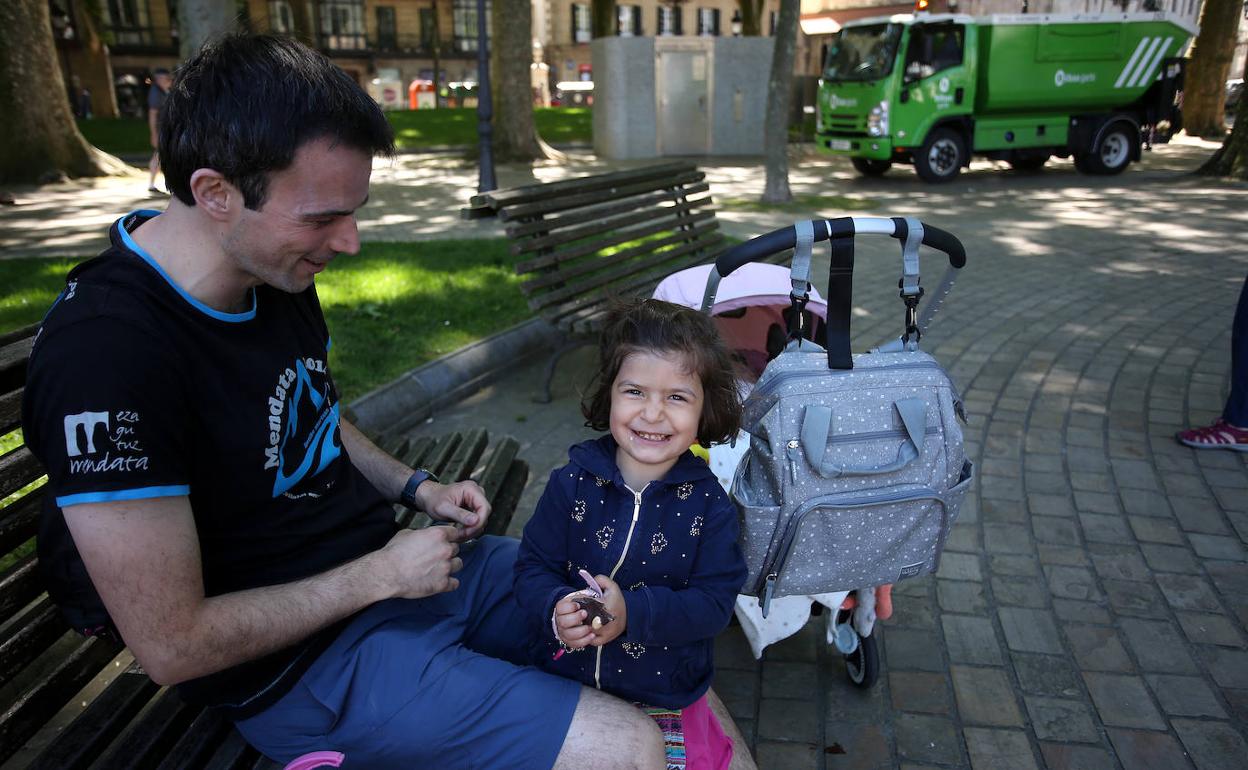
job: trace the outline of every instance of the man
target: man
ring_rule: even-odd
[[[49,490],[39,539],[40,561],[53,597],[73,626],[84,633],[119,634],[154,681],[178,686],[185,699],[222,709],[253,744],[280,763],[319,750],[341,751],[353,767],[662,768],[662,737],[653,723],[633,706],[522,664],[526,628],[511,596],[515,540],[478,536],[491,513],[480,489],[470,481],[446,486],[384,454],[342,417],[325,356],[330,344],[313,279],[336,255],[359,250],[355,213],[367,200],[372,157],[393,152],[392,131],[375,103],[342,71],[296,41],[268,36],[232,36],[206,47],[185,64],[162,112],[158,146],[172,196],[166,212],[135,211],[112,225],[110,249],[75,269],[40,331],[31,357],[23,416],[27,442],[49,471]],[[401,501],[455,525],[396,531],[390,503]]]
[[[164,194],[162,190],[156,186],[156,178],[161,169],[158,145],[158,119],[160,111],[166,101],[172,82],[172,78],[169,70],[164,68],[156,68],[153,73],[152,83],[148,93],[148,119],[150,135],[150,143],[154,151],[149,163],[149,193]]]

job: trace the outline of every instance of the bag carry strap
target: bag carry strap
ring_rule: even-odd
[[[804,299],[808,299],[811,287],[810,276],[814,237],[813,223],[807,219],[794,223],[795,237],[794,254],[791,265],[790,277],[792,286],[790,297]]]
[[[894,400],[893,405],[904,426],[907,440],[902,445],[894,462],[878,466],[838,466],[826,462],[824,457],[829,439],[834,436],[833,413],[831,407],[811,405],[805,408],[801,430],[801,447],[810,466],[821,476],[829,478],[883,474],[900,470],[923,455],[926,433],[926,403],[917,397]]]
[[[830,233],[829,241],[831,249],[830,271],[827,298],[827,341],[828,365],[830,369],[849,370],[853,368],[850,340],[850,323],[852,308],[854,256],[854,226],[851,218],[827,221]]]

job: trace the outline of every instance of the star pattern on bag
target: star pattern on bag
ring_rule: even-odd
[[[700,515],[696,515],[693,521],[689,532],[691,536],[696,537],[700,535],[701,529],[700,529],[703,522],[703,517]]]
[[[678,498],[683,501],[688,499],[692,494],[694,486],[692,482],[684,482],[678,486],[676,493]]]
[[[600,547],[606,549],[610,543],[612,537],[614,533],[614,528],[608,525],[598,530],[596,534]]]
[[[632,642],[623,642],[621,646],[626,653],[635,659],[639,659],[646,650],[643,644]]]
[[[583,500],[575,500],[574,507],[571,515],[574,520],[578,522],[583,522],[586,511],[586,502]]]
[[[665,537],[661,532],[657,532],[652,536],[651,547],[651,551],[652,555],[656,555],[662,551],[667,545],[667,541]]]

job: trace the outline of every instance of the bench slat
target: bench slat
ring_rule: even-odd
[[[44,590],[40,583],[37,568],[37,555],[31,552],[21,559],[0,577],[0,618],[8,618],[35,599]]]
[[[41,487],[11,503],[0,512],[0,554],[8,554],[36,535],[45,487]]]
[[[673,176],[667,179],[622,186],[614,186],[597,191],[580,193],[523,205],[506,207],[499,211],[500,220],[507,221],[548,214],[575,208],[580,208],[599,203],[620,201],[631,196],[652,192],[659,189],[678,188],[684,185],[701,182],[705,176],[701,171],[691,170]]]
[[[34,761],[30,770],[77,770],[89,766],[121,730],[148,702],[159,688],[133,662],[122,674],[114,679],[56,738]]]
[[[442,478],[445,483],[451,483],[467,479],[475,468],[478,460],[484,451],[488,443],[488,434],[485,429],[478,427],[470,430],[465,434],[456,451],[447,465]]]
[[[528,478],[529,468],[527,462],[517,460],[508,467],[508,471],[494,500],[495,508],[506,513],[504,515],[492,516],[486,530],[488,534],[505,535]]]
[[[0,756],[9,756],[32,736],[77,692],[120,652],[121,645],[98,638],[90,638],[85,640],[46,677],[28,689],[0,717]]]
[[[237,730],[232,730],[204,765],[204,770],[241,770],[252,765],[261,758],[258,753],[250,747]]]
[[[109,749],[96,766],[100,768],[112,768],[153,767],[185,731],[202,708],[187,705],[173,688],[164,688]]]
[[[566,298],[565,302],[554,306],[542,301],[547,295],[539,295],[529,303],[543,306],[543,316],[558,319],[591,304],[600,304],[612,297],[641,293],[641,289],[652,288],[664,277],[689,266],[711,262],[720,251],[716,247],[724,242],[717,234],[713,238],[705,238],[676,248],[650,259],[628,265],[630,269],[624,272],[615,283],[603,286],[604,280],[594,283],[582,282],[582,289],[578,293],[562,290],[556,300]],[[610,279],[611,273],[603,275],[604,279]]]
[[[36,323],[4,333],[0,333],[0,348],[21,339],[33,338],[38,331],[40,324]]]
[[[0,458],[0,499],[4,498],[44,475],[44,470],[27,446],[23,445],[17,448]]]
[[[400,457],[406,452],[409,442],[408,437],[402,433],[391,433],[381,439],[378,443],[379,448],[394,457]]]
[[[401,459],[402,462],[410,467],[425,467],[425,460],[434,444],[434,439],[429,436],[420,436],[412,441],[408,451]]]
[[[23,388],[15,391],[0,395],[0,435],[6,434],[20,426]]]
[[[608,256],[600,255],[602,250],[651,236],[666,233],[678,234],[687,240],[695,240],[703,233],[719,229],[713,210],[690,213],[679,213],[659,219],[652,218],[646,224],[622,229],[610,229],[610,236],[590,241],[571,241],[566,248],[545,253],[517,263],[514,270],[520,275],[535,272],[544,268],[555,268],[521,284],[522,291],[529,293],[535,288],[559,281],[564,275],[588,272],[595,265],[606,265],[642,250],[652,250],[660,244],[657,238]],[[568,265],[574,260],[588,256],[593,257]]]
[[[508,238],[518,241],[513,247],[513,254],[518,253],[515,249],[525,242],[525,236],[539,235],[564,228],[596,221],[602,218],[635,211],[644,207],[655,206],[665,201],[677,200],[692,195],[709,191],[709,184],[704,182],[696,185],[687,185],[676,191],[667,190],[642,197],[633,197],[621,203],[610,205],[606,204],[549,217],[530,220],[521,220],[508,224],[505,231]],[[698,205],[712,205],[712,198],[709,196],[686,202]]]
[[[218,712],[212,709],[203,709],[198,715],[157,766],[157,770],[183,770],[187,768],[200,767],[212,756],[214,748],[230,733],[236,732],[232,723],[228,721]]]
[[[508,469],[519,452],[519,442],[508,435],[496,444],[482,472],[479,482],[483,489],[487,498],[493,501],[503,482]]]
[[[632,207],[619,214],[598,213],[590,223],[575,227],[552,228],[546,235],[521,239],[512,245],[511,254],[517,255],[555,248],[562,245],[584,240],[593,236],[613,233],[629,226],[674,217],[679,221],[692,217],[698,209],[704,207],[709,198],[681,201],[674,200],[674,196],[666,195],[661,199],[642,208]]]
[[[462,439],[460,433],[452,433],[442,436],[437,440],[426,461],[425,468],[440,478],[444,475],[446,467]]]
[[[579,192],[596,190],[651,179],[669,178],[696,169],[692,163],[677,161],[587,177],[527,185],[482,193],[471,197],[469,205],[474,208],[499,208],[537,201]]]
[[[61,619],[55,606],[46,597],[22,617],[0,642],[0,685],[8,683],[14,676],[42,654],[68,630],[66,623]]]
[[[28,336],[10,341],[0,345],[0,392],[8,392],[23,387],[26,375],[27,363],[34,340],[33,336]]]
[[[560,272],[567,279],[585,276],[582,280],[543,292],[529,292],[529,306],[536,310],[541,310],[615,282],[654,266],[678,261],[685,254],[706,248],[706,234],[714,232],[717,226],[714,222],[693,227],[690,231],[679,232],[626,249],[608,258],[595,258]],[[655,250],[682,243],[686,245],[662,251]]]

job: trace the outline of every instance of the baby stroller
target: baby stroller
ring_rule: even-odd
[[[812,614],[820,614],[828,607],[827,640],[844,656],[848,679],[858,687],[872,687],[878,675],[879,657],[877,643],[872,633],[875,616],[886,619],[891,612],[891,585],[857,591],[780,598],[774,601],[767,618],[763,617],[754,597],[739,596],[735,612],[757,659],[766,646],[800,631]],[[710,311],[719,331],[748,374],[739,384],[744,398],[767,363],[786,346],[791,310],[789,268],[771,264],[749,263],[722,280]],[[652,297],[695,309],[701,307],[711,265],[691,267],[668,276],[654,290]],[[737,466],[749,446],[749,436],[743,431],[736,442],[707,449],[695,448],[708,462],[724,489],[730,489]],[[817,290],[812,289],[800,324],[804,337],[820,345],[825,345],[827,304]]]

